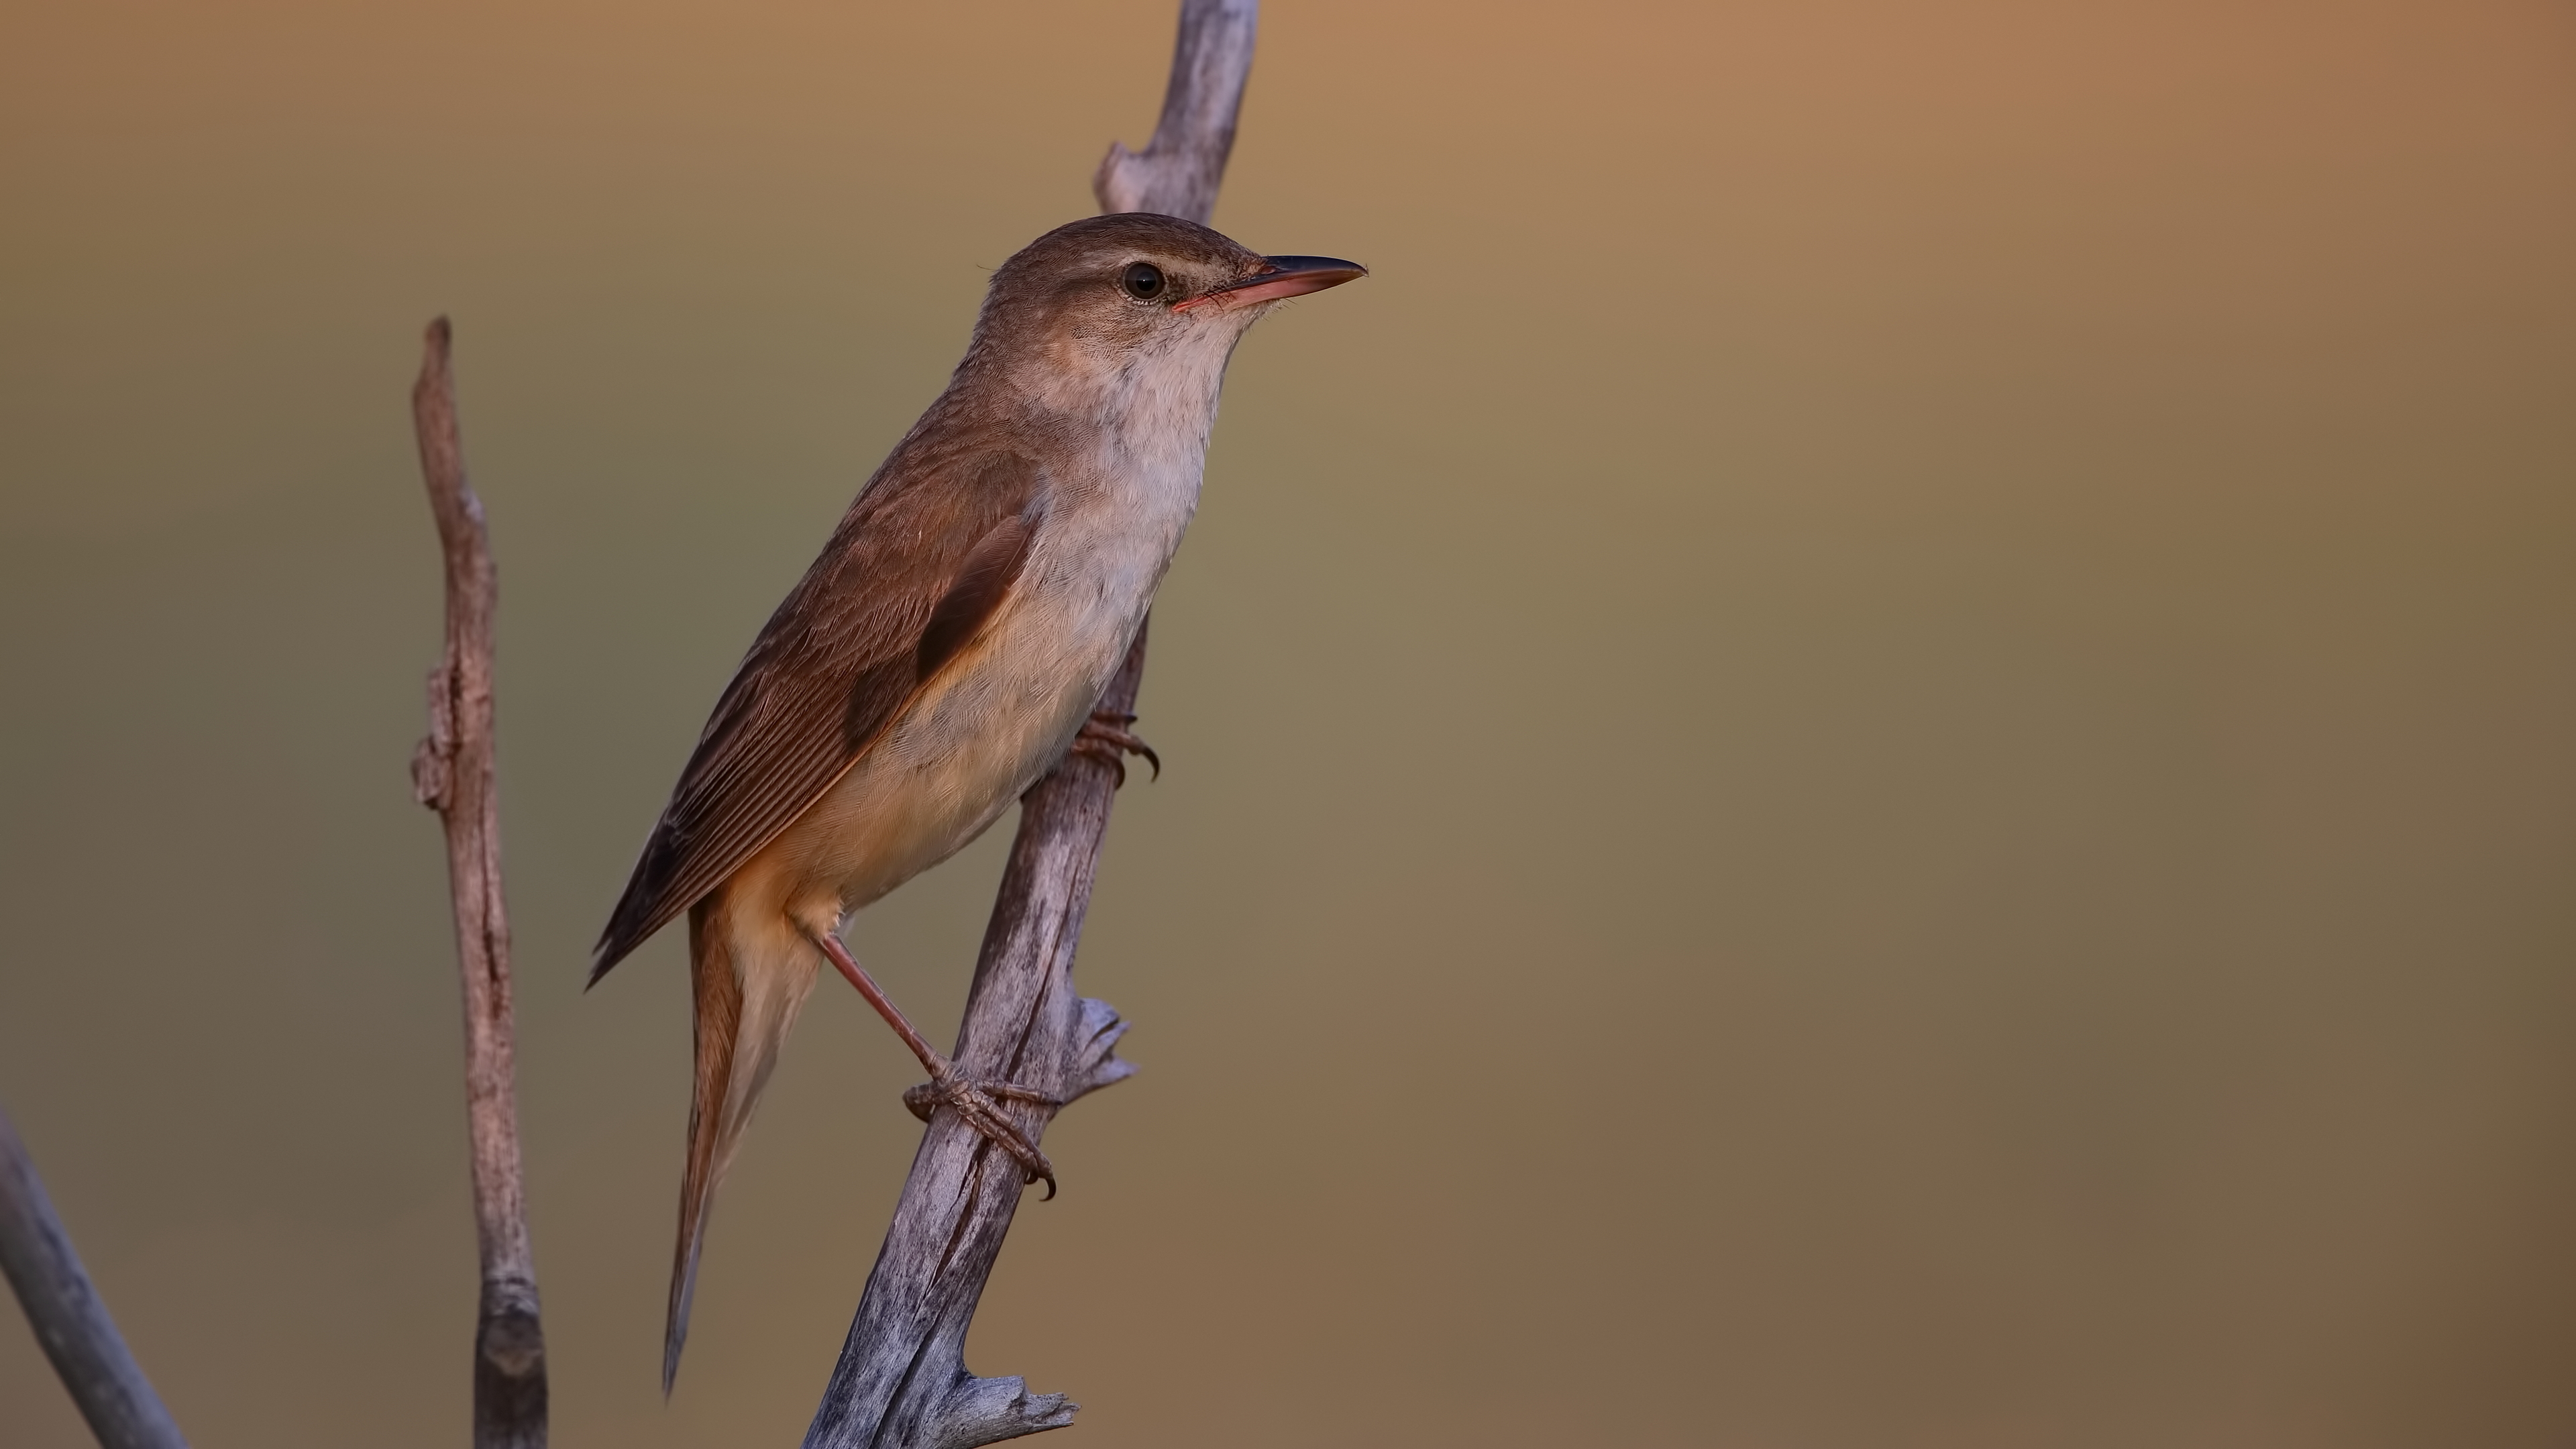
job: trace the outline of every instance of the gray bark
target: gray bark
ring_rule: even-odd
[[[185,1439],[132,1356],[91,1283],[8,1116],[0,1112],[0,1269],[12,1286],[35,1336],[103,1449],[186,1449]]]
[[[1210,219],[1233,141],[1256,38],[1257,0],[1185,0],[1180,16],[1173,65],[1157,127],[1143,154],[1114,141],[1094,178],[1095,194],[1104,213],[1157,212],[1206,224]]]
[[[838,1361],[805,1440],[808,1449],[961,1449],[1068,1425],[1078,1407],[1061,1394],[1033,1394],[1018,1377],[978,1378],[963,1367],[963,1346],[983,1289],[1022,1197],[1022,1176],[1010,1158],[942,1108],[929,1123]],[[1109,1006],[1078,997],[1070,973],[1121,771],[1112,765],[1075,753],[1029,792],[981,950],[954,1058],[974,1075],[1018,1082],[1068,1102],[1133,1072],[1113,1051],[1126,1026]],[[1103,211],[1154,211],[1206,222],[1212,214],[1252,56],[1256,0],[1184,0],[1171,75],[1159,125],[1142,154],[1113,143],[1094,180]],[[1104,713],[1133,715],[1147,644],[1142,632],[1099,706]],[[1033,1141],[1041,1136],[1057,1108],[1004,1102]]]
[[[450,327],[442,316],[427,329],[423,367],[412,397],[421,462],[445,560],[446,632],[442,661],[428,676],[430,731],[412,760],[417,798],[440,814],[445,829],[463,1001],[470,1170],[477,1225],[481,1282],[473,1370],[476,1449],[543,1449],[547,1436],[547,1380],[515,1114],[513,1016],[508,929],[502,894],[494,755],[493,628],[498,589],[481,504],[466,480],[450,359]]]

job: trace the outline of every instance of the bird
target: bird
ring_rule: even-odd
[[[685,913],[693,1000],[694,1071],[662,1365],[665,1395],[677,1377],[711,1205],[798,1014],[826,962],[854,984],[931,1075],[908,1099],[924,1115],[945,1104],[1054,1192],[1053,1166],[996,1103],[1047,1098],[1011,1083],[973,1078],[928,1043],[847,950],[838,933],[851,914],[963,849],[1073,748],[1111,760],[1150,750],[1097,702],[1136,636],[1196,507],[1226,364],[1247,328],[1281,301],[1365,277],[1366,268],[1332,257],[1258,254],[1202,224],[1154,213],[1092,216],[1048,231],[996,268],[952,379],[861,488],[813,563],[767,621],[717,702],[595,948],[590,984]]]

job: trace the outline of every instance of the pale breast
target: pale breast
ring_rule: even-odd
[[[1208,437],[1234,330],[1194,329],[1198,334],[1153,357],[1135,358],[1091,403],[1092,454],[1050,464],[1044,513],[1020,577],[986,628],[816,805],[746,866],[738,881],[811,926],[826,929],[843,913],[863,907],[969,844],[1062,755],[1127,651],[1197,504]]]
[[[1139,469],[1132,465],[1093,486],[1059,491],[1011,595],[980,635],[815,806],[746,866],[744,884],[758,879],[788,912],[818,924],[869,904],[969,844],[1062,755],[1129,648],[1196,502],[1198,470]]]

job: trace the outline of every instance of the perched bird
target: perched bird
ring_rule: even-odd
[[[1143,746],[1094,707],[1133,640],[1198,501],[1206,447],[1231,349],[1272,303],[1364,276],[1365,268],[1332,258],[1257,255],[1207,227],[1157,214],[1120,214],[1073,222],[1036,239],[994,273],[965,355],[947,387],[860,491],[815,562],[770,618],[717,703],[596,949],[592,983],[664,925],[687,912],[695,1020],[695,1070],[662,1373],[667,1394],[682,1350],[710,1203],[820,966],[828,960],[864,994],[929,1070],[928,1099],[950,1107],[1052,1189],[1052,1166],[994,1101],[1036,1096],[1009,1083],[973,1080],[928,1044],[850,955],[837,935],[846,917],[966,846],[1073,746],[1114,759]]]

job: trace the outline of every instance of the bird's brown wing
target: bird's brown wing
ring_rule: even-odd
[[[971,640],[1007,595],[1025,561],[1043,503],[1044,474],[1033,461],[1013,453],[985,452],[950,458],[897,458],[856,500],[819,558],[772,616],[719,701],[596,948],[593,982],[653,933],[696,903],[820,799],[932,677]]]

